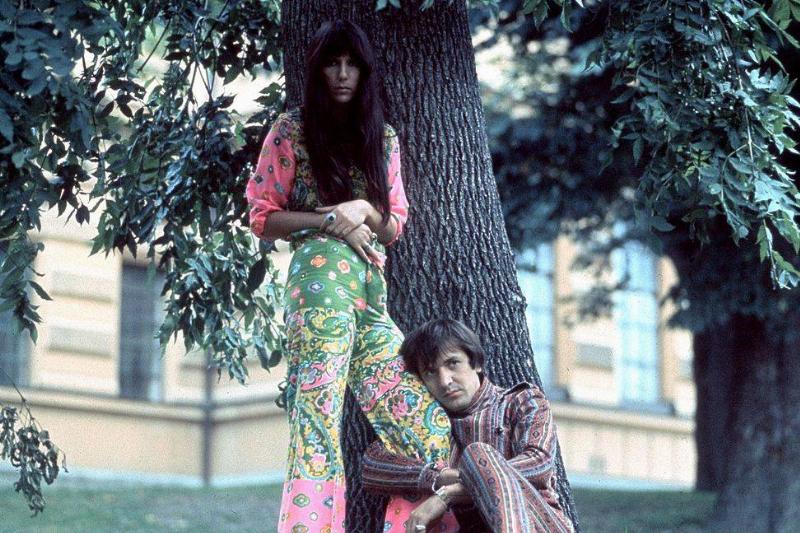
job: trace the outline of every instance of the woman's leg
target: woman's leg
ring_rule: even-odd
[[[391,452],[443,465],[448,463],[450,449],[450,425],[446,413],[426,389],[418,377],[406,371],[402,359],[397,353],[404,337],[385,310],[385,282],[376,268],[369,268],[367,279],[367,306],[356,313],[357,322],[354,351],[351,360],[348,383],[358,400],[361,407],[387,450]],[[422,500],[392,497],[387,508],[384,532],[404,531],[404,524],[410,513]],[[457,531],[457,526],[453,514],[448,514],[434,531]]]
[[[343,254],[348,253],[349,247],[337,241],[322,237],[311,239],[296,251],[290,266],[287,287],[286,324],[290,387],[287,395],[290,423],[290,440],[286,482],[283,493],[278,532],[310,531],[344,532],[345,506],[345,480],[340,445],[340,430],[347,374],[355,336],[355,318],[351,295],[343,292],[342,283],[348,285],[358,277],[349,276],[348,268],[341,263]]]
[[[286,317],[290,357],[294,358],[297,379],[293,405],[290,411],[290,439],[286,481],[284,487],[278,528],[278,532],[311,531],[344,532],[345,482],[339,439],[347,371],[353,340],[353,320],[351,315],[334,309],[303,308]]]

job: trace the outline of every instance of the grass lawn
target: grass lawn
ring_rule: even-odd
[[[206,531],[210,532],[245,531],[274,531],[279,505],[280,487],[275,485],[228,489],[202,489],[147,487],[82,488],[53,486],[44,488],[48,506],[44,513],[32,519],[22,498],[12,490],[10,477],[0,477],[0,532],[107,532]],[[576,490],[575,497],[585,533],[606,532],[697,532],[713,506],[714,496],[708,493],[632,492]]]
[[[603,532],[613,533],[634,532],[649,533],[654,532],[693,533],[702,531],[702,523],[710,516],[715,500],[715,494],[706,492],[682,492],[658,491],[636,492],[575,489],[574,492],[575,500],[582,528],[586,533]]]

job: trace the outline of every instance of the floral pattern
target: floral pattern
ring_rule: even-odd
[[[299,531],[344,532],[345,474],[339,442],[345,387],[349,386],[385,447],[395,453],[427,462],[445,463],[449,456],[450,425],[446,414],[417,377],[406,371],[398,351],[404,337],[387,313],[385,280],[377,268],[365,262],[344,242],[320,233],[309,233],[299,240],[289,270],[285,313],[288,343],[289,376],[287,394],[290,422],[290,443],[286,482],[283,495],[278,529],[281,533]],[[401,524],[418,503],[395,496],[389,507],[395,525]]]

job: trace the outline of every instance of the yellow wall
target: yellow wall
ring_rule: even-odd
[[[207,374],[203,353],[183,354],[181,341],[170,345],[163,360],[161,402],[153,402],[119,399],[118,370],[121,279],[122,262],[136,261],[131,256],[89,256],[91,231],[86,227],[53,219],[47,214],[41,238],[47,245],[36,266],[47,275],[39,281],[54,298],[54,302],[39,302],[44,322],[39,328],[39,343],[31,349],[29,386],[24,392],[36,417],[68,455],[68,464],[75,473],[103,472],[124,475],[139,475],[200,483],[206,453],[212,483],[279,479],[286,460],[288,429],[285,413],[273,404],[285,369],[262,370],[256,360],[249,362],[250,380],[246,386],[212,375],[213,409],[207,422],[204,407]],[[564,461],[571,476],[636,480],[687,486],[693,482],[695,463],[693,440],[694,389],[687,369],[691,356],[691,335],[668,327],[665,320],[671,309],[663,308],[660,319],[661,383],[663,401],[676,413],[648,414],[619,408],[619,380],[614,367],[587,363],[576,357],[582,343],[615,349],[618,332],[612,319],[574,325],[572,308],[560,300],[591,283],[591,278],[570,268],[576,250],[568,240],[561,238],[555,244],[555,338],[554,383],[566,396],[553,403]],[[667,261],[659,265],[659,291],[663,295],[676,278]],[[16,402],[13,389],[0,387],[0,402]],[[277,254],[277,262],[286,268],[288,252]]]

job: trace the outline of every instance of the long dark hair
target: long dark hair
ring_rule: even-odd
[[[303,121],[310,161],[317,183],[320,200],[328,204],[339,203],[353,199],[353,191],[348,169],[353,163],[365,173],[368,199],[382,214],[385,223],[390,212],[384,145],[384,119],[380,80],[376,72],[376,64],[374,52],[365,33],[354,23],[338,19],[323,23],[312,39],[308,47],[306,81],[303,112]],[[322,71],[329,60],[348,53],[359,68],[359,83],[350,105],[351,119],[348,124],[335,123],[332,112],[333,104]]]

